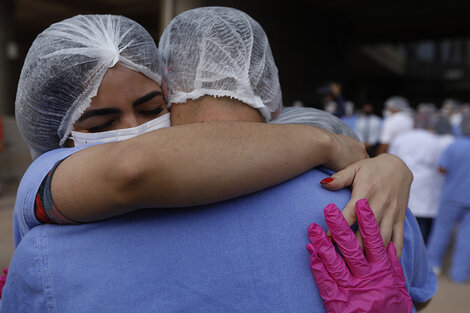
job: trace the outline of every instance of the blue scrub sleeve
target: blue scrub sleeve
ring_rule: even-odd
[[[416,219],[408,208],[407,208],[405,226],[405,236],[404,249],[400,262],[404,270],[407,288],[410,296],[414,302],[424,303],[431,299],[437,291],[437,279],[428,261],[427,253],[421,233]]]
[[[446,169],[448,169],[450,164],[452,152],[454,144],[451,144],[442,154],[442,155],[439,161],[439,167]]]
[[[35,217],[35,204],[36,196],[42,183],[49,173],[57,163],[74,153],[89,146],[81,146],[83,147],[71,148],[62,148],[50,151],[35,159],[25,173],[21,181],[17,192],[17,196],[14,209],[13,224],[14,239],[15,247],[19,244],[24,235],[34,227],[42,223]]]

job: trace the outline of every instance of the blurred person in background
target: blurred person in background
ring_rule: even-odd
[[[336,116],[341,118],[345,113],[345,102],[342,93],[341,88],[341,84],[334,82],[330,82],[322,87],[317,88],[317,94],[320,98],[321,104],[324,110]]]
[[[463,117],[469,114],[470,114],[470,104],[466,103],[462,103],[456,108],[455,113],[451,116],[450,121],[453,127],[454,134],[459,135],[461,135],[461,124]]]
[[[459,106],[460,108],[461,104],[458,100],[451,98],[446,98],[442,103],[442,105],[439,114],[440,115],[448,119],[452,126],[453,132],[456,135],[460,135],[460,124],[462,119],[462,115],[459,111]]]
[[[366,150],[371,157],[375,156],[379,143],[379,139],[381,128],[382,123],[382,119],[374,113],[374,106],[368,102],[365,102],[362,106],[357,119],[354,130],[360,139],[365,145]]]
[[[433,131],[437,115],[437,111],[435,105],[432,103],[420,103],[417,107],[415,114],[413,115],[414,125],[414,129],[424,129],[428,130]]]
[[[451,124],[448,119],[445,118],[440,116],[436,116],[436,119],[434,129],[435,133],[439,136],[440,144],[445,147],[444,151],[450,144],[454,142],[456,136],[454,135],[453,128]]]
[[[462,116],[466,116],[466,115],[470,114],[470,103],[463,103],[460,108],[460,110],[459,110],[462,115]]]
[[[380,144],[377,150],[377,155],[387,152],[390,144],[398,135],[409,130],[413,129],[413,119],[410,113],[410,106],[408,101],[404,98],[400,96],[392,96],[385,101],[384,120],[381,131],[380,138]]]
[[[417,219],[425,243],[427,243],[433,222],[434,218],[437,214],[443,182],[443,176],[438,171],[438,162],[443,152],[451,142],[445,138],[449,138],[444,134],[449,131],[450,123],[447,128],[444,121],[436,126],[434,116],[435,110],[432,106],[426,105],[420,105],[414,119],[414,129],[405,132],[397,136],[392,142],[389,148],[389,153],[393,154],[401,158],[407,165],[412,172],[414,177],[411,187],[408,205],[410,209]],[[442,138],[439,134],[443,134]]]
[[[342,121],[353,130],[355,129],[356,121],[357,123],[358,116],[355,111],[355,106],[354,102],[350,101],[346,101],[344,105],[345,109],[345,113],[341,118]]]
[[[445,175],[445,182],[443,188],[437,216],[433,225],[429,241],[428,248],[429,260],[436,274],[442,273],[442,264],[451,240],[454,230],[455,232],[455,240],[450,268],[450,278],[455,282],[462,283],[467,282],[470,278],[470,173],[470,115],[467,115],[462,118],[461,125],[461,134],[444,152],[439,162],[439,171]]]
[[[303,101],[299,100],[294,100],[296,101],[293,101],[291,106],[294,107],[304,107],[304,105]]]

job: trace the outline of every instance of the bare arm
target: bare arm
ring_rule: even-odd
[[[210,122],[173,127],[152,132],[126,141],[93,146],[75,153],[60,164],[53,176],[51,189],[55,205],[64,215],[72,220],[82,222],[98,220],[122,214],[144,207],[175,207],[204,204],[228,199],[263,189],[294,177],[322,163],[331,169],[337,170],[366,157],[364,145],[345,136],[336,135],[311,126],[297,125],[271,125],[259,123],[235,122]]]

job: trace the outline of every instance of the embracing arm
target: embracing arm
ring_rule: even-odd
[[[162,129],[125,141],[94,146],[81,150],[63,161],[54,172],[51,189],[55,205],[63,215],[74,221],[83,222],[98,220],[126,213],[140,208],[151,207],[178,207],[205,204],[228,199],[260,190],[292,178],[322,163],[335,171],[367,156],[362,144],[345,136],[336,135],[311,126],[297,125],[274,125],[244,122],[205,122]]]

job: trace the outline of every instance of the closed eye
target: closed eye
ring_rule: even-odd
[[[139,114],[146,115],[146,116],[151,115],[156,115],[160,114],[163,110],[164,109],[160,106],[154,109],[148,110],[143,110],[139,111]]]
[[[104,123],[91,127],[87,129],[88,132],[93,133],[100,132],[106,130],[106,128],[107,128],[113,125],[116,121],[115,118]]]

